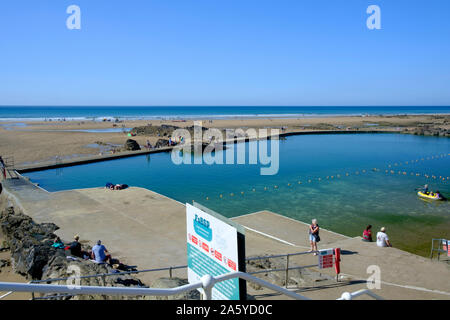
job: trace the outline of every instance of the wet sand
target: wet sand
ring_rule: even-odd
[[[7,122],[0,123],[0,154],[4,157],[13,157],[16,165],[22,165],[50,161],[58,157],[62,159],[77,159],[91,155],[97,155],[104,150],[100,148],[87,146],[98,143],[102,144],[123,145],[129,137],[123,132],[82,132],[69,130],[115,129],[128,128],[150,124],[157,126],[164,124],[185,127],[194,125],[192,120],[184,122],[169,120],[135,120],[118,123],[86,121],[36,122],[27,122],[26,126],[14,127],[6,127]],[[256,128],[273,128],[280,129],[284,127],[283,133],[325,130],[337,131],[348,130],[378,130],[398,132],[405,128],[414,128],[418,125],[425,124],[436,125],[446,129],[450,129],[450,116],[426,115],[413,116],[353,116],[302,118],[276,118],[266,119],[260,118],[250,119],[202,120],[203,127],[212,127],[221,129],[228,128]],[[148,139],[153,145],[160,137],[156,136],[142,136],[131,137],[141,145],[145,145]]]

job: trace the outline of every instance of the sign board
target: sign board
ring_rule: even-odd
[[[227,218],[221,217],[216,213],[206,212],[206,208],[191,205],[186,203],[187,241],[188,275],[188,283],[199,282],[201,277],[207,274],[215,276],[237,271],[246,271],[239,268],[241,260],[245,262],[245,258],[241,259],[238,248],[238,229],[230,223],[227,223]],[[235,278],[215,284],[212,291],[212,300],[240,300],[240,282],[239,278]]]
[[[333,260],[334,250],[332,249],[326,249],[324,250],[319,250],[318,257],[318,265],[320,269],[333,267]]]
[[[450,241],[448,240],[443,239],[442,242],[442,246],[444,251],[448,251],[447,252],[448,257],[450,257]]]

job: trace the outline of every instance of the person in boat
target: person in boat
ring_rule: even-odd
[[[447,200],[440,192],[439,190],[436,190],[435,194],[437,198],[443,200]]]
[[[374,241],[372,239],[372,234],[371,230],[372,226],[370,225],[369,224],[363,232],[363,241],[370,242]]]
[[[425,184],[422,190],[423,193],[428,194],[429,192],[428,188],[428,184]]]

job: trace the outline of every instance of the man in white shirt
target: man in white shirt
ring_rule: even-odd
[[[386,231],[385,227],[383,227],[379,230],[381,231],[377,233],[377,246],[382,247],[392,247],[392,246],[386,233],[384,232]]]

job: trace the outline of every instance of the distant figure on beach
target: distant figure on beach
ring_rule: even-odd
[[[386,229],[387,228],[383,227],[379,230],[381,231],[377,233],[377,246],[382,247],[392,247],[387,234],[386,233]]]
[[[152,149],[152,146],[149,140],[147,140],[146,145],[147,149],[150,149],[148,150]]]
[[[312,223],[309,227],[309,237],[311,248],[310,252],[314,251],[318,251],[317,246],[317,242],[321,241],[320,240],[319,233],[319,226],[317,223],[317,219],[312,219]],[[317,253],[314,253],[314,255],[317,255]]]
[[[363,241],[371,242],[373,241],[372,238],[372,234],[371,230],[372,226],[370,225],[369,224],[363,232]]]
[[[110,262],[111,258],[111,256],[108,252],[105,246],[103,244],[102,246],[101,240],[98,240],[96,245],[92,248],[92,253],[93,257],[92,258],[98,263]]]

